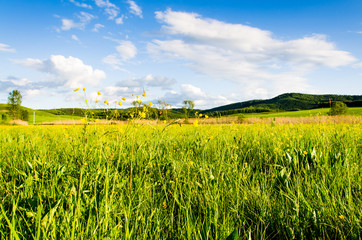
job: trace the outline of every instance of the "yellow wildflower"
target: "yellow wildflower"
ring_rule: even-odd
[[[144,91],[142,95],[144,97],[146,97],[146,93]]]
[[[206,120],[208,118],[210,117],[207,115],[205,115]]]
[[[103,102],[108,105],[109,105],[109,102],[106,100]]]
[[[141,100],[137,100],[137,103],[141,104],[143,102]]]
[[[118,102],[118,105],[121,106],[123,104],[120,102]]]
[[[79,90],[79,88],[77,88],[74,90],[75,92]]]
[[[98,103],[100,101],[98,99],[94,102]]]
[[[121,100],[126,101],[126,98],[124,97],[121,98],[123,99]]]
[[[86,91],[86,88],[83,88],[83,91]]]
[[[340,215],[339,217],[342,221],[343,220],[345,219],[344,215]]]
[[[307,155],[307,151],[303,151],[304,155]]]
[[[162,206],[165,210],[167,207],[167,206],[166,202],[164,202],[163,201]]]
[[[134,94],[131,95],[134,96]]]
[[[144,112],[140,112],[139,115],[141,118],[146,118],[146,113]]]
[[[102,93],[101,92],[97,92],[97,95],[101,95]]]
[[[199,116],[200,117],[202,117],[204,115],[200,113]]]
[[[193,125],[197,127],[198,125],[198,120],[195,120],[193,123]]]
[[[151,102],[149,102],[148,105],[151,106],[154,104]]]

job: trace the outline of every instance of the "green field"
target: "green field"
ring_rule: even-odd
[[[57,115],[53,114],[43,111],[35,111],[35,124],[40,124],[46,122],[62,121],[73,120],[78,120],[82,118],[82,117],[77,116],[65,115]],[[33,124],[33,115],[30,115],[29,120],[29,124]]]
[[[64,121],[67,120],[78,120],[82,118],[82,117],[77,116],[65,115],[56,115],[45,111],[39,110],[34,110],[29,108],[23,107],[20,108],[27,110],[29,113],[29,117],[28,122],[29,124],[33,124],[34,122],[34,111],[35,113],[35,124],[40,124],[44,122]],[[7,104],[0,104],[0,111],[2,110],[6,110],[6,108]]]
[[[240,125],[160,125],[156,126],[130,124],[121,126],[31,126],[27,127],[5,126],[0,127],[0,239],[224,239],[232,233],[243,239],[362,239],[361,163],[362,155],[361,124],[318,124],[272,125],[268,124]]]
[[[233,116],[258,117],[266,118],[271,117],[306,117],[323,116],[327,116],[327,112],[329,111],[329,108],[316,108],[318,109],[304,110],[296,111],[278,112],[252,113],[234,114],[229,116]],[[355,107],[351,108],[348,108],[348,110],[347,115],[362,116],[362,107]]]

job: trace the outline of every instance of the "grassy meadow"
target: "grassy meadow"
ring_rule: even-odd
[[[362,239],[362,204],[361,163],[362,155],[361,122],[352,124],[279,124],[179,125],[153,125],[143,124],[64,126],[1,126],[0,134],[0,239],[227,239],[273,239]]]

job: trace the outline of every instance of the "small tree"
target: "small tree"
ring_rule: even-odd
[[[189,115],[192,110],[193,110],[195,105],[193,101],[189,100],[186,100],[182,103],[184,104],[182,110],[183,108],[185,115],[185,119],[187,123],[188,121]]]
[[[12,116],[13,120],[19,118],[20,116],[20,108],[22,101],[22,96],[19,90],[14,90],[13,91],[9,93],[8,100],[8,107],[7,105],[10,115]]]
[[[168,113],[169,107],[170,107],[172,106],[164,101],[166,100],[158,100],[158,103],[161,109],[161,111],[160,118],[162,115],[164,120],[168,120]]]
[[[346,104],[342,102],[338,101],[334,102],[332,102],[330,111],[327,114],[332,116],[337,115],[341,115],[347,113],[348,109]]]

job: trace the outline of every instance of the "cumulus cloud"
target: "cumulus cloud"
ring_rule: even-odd
[[[116,49],[122,60],[125,61],[127,60],[135,57],[137,53],[137,49],[135,45],[130,41],[121,41],[120,45],[117,46]]]
[[[79,12],[81,13],[77,15],[77,18],[80,20],[76,22],[73,20],[64,18],[60,21],[62,21],[62,25],[60,29],[58,29],[58,31],[62,30],[65,31],[67,31],[73,28],[80,29],[84,29],[87,24],[92,20],[96,18],[94,15],[84,12]]]
[[[106,78],[106,74],[101,70],[95,69],[94,70],[92,66],[84,64],[82,60],[71,56],[67,57],[67,58],[61,55],[53,55],[48,59],[43,60],[30,58],[23,60],[18,60],[14,62],[41,72],[46,73],[53,77],[53,84],[56,86],[61,86],[63,85],[69,88],[75,88],[84,86],[89,85],[97,85],[99,81]]]
[[[215,96],[210,95],[203,91],[199,88],[193,85],[189,84],[181,84],[179,91],[172,90],[166,93],[163,99],[168,103],[175,107],[181,107],[184,100],[192,100],[195,104],[195,108],[204,109],[210,108],[216,106],[224,105],[229,104],[236,101],[232,96],[226,97],[221,95]]]
[[[148,89],[150,87],[155,87],[165,89],[170,89],[170,87],[176,83],[176,80],[172,78],[168,78],[163,76],[153,76],[152,73],[141,78],[135,78],[122,81],[117,84],[118,86],[125,87],[135,87],[142,88],[144,87]]]
[[[50,84],[46,82],[36,82],[31,80],[27,78],[20,78],[13,76],[8,76],[6,79],[2,80],[0,80],[0,89],[3,89],[7,91],[12,91],[10,90],[16,89],[22,92],[22,93],[30,89],[41,89],[46,87]]]
[[[103,60],[103,62],[108,64],[112,66],[114,68],[119,70],[123,70],[123,69],[119,67],[125,62],[133,58],[137,55],[137,49],[135,45],[130,41],[123,41],[119,41],[118,40],[119,44],[116,48],[117,52],[106,56]]]
[[[125,16],[123,15],[120,17],[115,19],[116,24],[123,24],[124,22],[124,20]]]
[[[10,47],[10,46],[6,44],[0,43],[0,51],[5,52],[15,52],[15,49],[11,48]]]
[[[186,60],[191,68],[196,71],[216,79],[229,80],[241,84],[248,97],[268,97],[284,91],[302,91],[309,88],[308,81],[305,77],[307,73],[321,66],[334,68],[352,64],[357,60],[349,52],[338,50],[333,42],[328,41],[325,35],[314,35],[288,41],[283,41],[274,37],[272,32],[253,27],[240,24],[231,24],[212,19],[204,18],[195,13],[177,12],[169,9],[163,12],[156,12],[156,19],[163,24],[162,30],[168,36],[168,40],[154,40],[148,44],[148,52],[159,57],[167,56],[174,59]]]
[[[92,9],[92,6],[85,3],[80,3],[74,0],[70,0],[68,1],[74,4],[74,5],[80,7],[90,9]]]
[[[140,18],[144,17],[142,15],[142,11],[140,7],[135,3],[135,1],[130,0],[126,1],[128,2],[130,8],[130,12],[135,15],[140,17]]]

